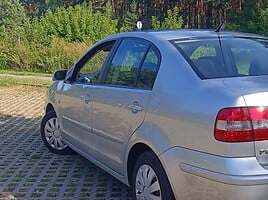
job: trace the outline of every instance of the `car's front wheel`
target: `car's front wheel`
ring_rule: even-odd
[[[171,200],[175,199],[171,188],[165,172],[160,162],[156,156],[152,153],[148,151],[149,152],[144,152],[138,159],[136,163],[134,168],[133,179],[133,187],[135,196],[137,200]]]
[[[52,152],[56,154],[72,154],[73,152],[65,143],[63,140],[58,121],[58,119],[54,110],[53,110],[46,113],[41,122],[41,136],[44,143],[48,149]]]

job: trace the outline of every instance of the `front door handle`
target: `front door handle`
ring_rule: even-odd
[[[132,113],[136,114],[138,112],[143,110],[143,108],[140,104],[139,106],[139,103],[135,101],[136,102],[133,102],[130,106],[129,104],[129,109],[130,109]]]

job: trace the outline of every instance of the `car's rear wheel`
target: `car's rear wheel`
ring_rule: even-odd
[[[67,146],[63,140],[58,121],[55,111],[52,110],[45,114],[45,115],[42,120],[41,125],[41,136],[44,143],[48,149],[52,152],[56,154],[71,154],[73,153],[72,149],[71,149]]]
[[[149,152],[145,152],[138,158],[134,168],[133,179],[133,188],[135,196],[137,200],[164,200],[168,199],[171,200],[175,199],[171,188],[165,172],[160,162],[156,156],[153,153]]]

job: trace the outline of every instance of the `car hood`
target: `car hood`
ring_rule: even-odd
[[[268,106],[268,76],[257,76],[255,77],[242,77],[230,78],[223,80],[224,85],[229,89],[238,94],[244,97],[247,106]]]

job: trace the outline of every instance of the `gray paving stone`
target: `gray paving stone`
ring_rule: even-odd
[[[18,199],[37,200],[79,199],[83,200],[122,199],[133,199],[130,189],[108,174],[82,157],[78,155],[63,156],[50,153],[43,144],[41,140],[39,129],[41,117],[43,114],[43,108],[46,91],[46,88],[41,88],[26,86],[15,86],[10,88],[4,87],[0,87],[0,192],[5,192],[13,194]]]

